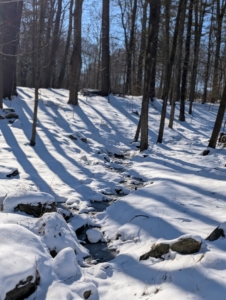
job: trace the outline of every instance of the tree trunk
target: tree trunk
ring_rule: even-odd
[[[217,21],[217,25],[216,44],[215,57],[214,68],[213,81],[212,86],[212,90],[211,103],[215,103],[219,98],[220,93],[219,92],[219,74],[219,57],[220,53],[221,43],[222,37],[221,39],[222,31],[222,26],[223,18],[225,13],[226,5],[224,0],[217,0],[217,17],[216,15]]]
[[[144,87],[142,104],[140,120],[141,139],[140,146],[140,151],[142,152],[148,148],[148,110],[150,90],[150,86],[152,70],[152,55],[154,55],[156,51],[155,47],[157,48],[158,35],[160,18],[161,2],[160,0],[150,0],[150,4],[149,25],[149,31],[145,59],[145,68]]]
[[[7,98],[11,99],[13,95],[17,95],[16,86],[16,68],[17,56],[16,58],[18,48],[19,38],[20,21],[21,19],[23,2],[22,1],[18,2],[13,2],[5,3],[4,25],[3,38],[3,67],[4,71],[3,90],[3,98]]]
[[[47,67],[45,71],[46,75],[45,85],[43,86],[47,87],[45,88],[52,87],[53,71],[55,62],[57,47],[58,49],[59,39],[59,33],[60,23],[62,8],[62,1],[64,0],[58,0],[58,4],[55,22],[55,26],[54,27],[52,40],[50,54],[50,60]]]
[[[207,92],[209,76],[210,67],[211,53],[212,47],[212,43],[211,38],[212,40],[213,23],[213,7],[212,5],[212,9],[211,22],[209,32],[208,47],[208,51],[206,67],[204,82],[204,88],[202,100],[202,104],[205,104],[207,100]]]
[[[225,112],[226,104],[226,84],[225,84],[223,93],[220,104],[218,111],[218,112],[215,123],[211,137],[209,141],[208,147],[215,148],[217,142],[218,136],[220,132],[221,127]]]
[[[176,23],[174,33],[172,48],[171,52],[170,59],[167,64],[167,70],[165,76],[165,80],[163,96],[163,102],[162,109],[161,118],[157,143],[162,143],[165,122],[166,112],[167,102],[170,86],[170,81],[172,73],[172,69],[173,67],[176,49],[178,33],[180,20],[181,11],[183,3],[186,0],[180,0],[176,19]]]
[[[194,58],[192,70],[191,79],[190,89],[189,100],[189,114],[192,114],[192,106],[195,96],[196,81],[197,75],[198,66],[199,58],[200,43],[202,30],[205,12],[206,12],[206,4],[207,0],[206,0],[204,4],[201,0],[201,4],[199,8],[199,0],[195,0],[195,7],[194,5],[195,11],[195,37],[194,54]]]
[[[72,29],[72,15],[74,0],[72,0],[70,1],[69,16],[69,21],[68,32],[65,49],[61,66],[60,73],[59,72],[58,87],[60,88],[62,87],[63,81],[65,76],[66,64],[68,57],[69,50],[70,46],[71,37]]]
[[[102,60],[101,81],[101,94],[104,96],[108,96],[110,91],[110,60],[109,39],[110,22],[109,15],[109,0],[103,0],[102,15],[102,37],[101,41],[102,47]]]
[[[41,63],[41,53],[42,53],[41,49],[42,41],[42,35],[44,19],[45,5],[45,0],[40,0],[40,11],[38,27],[37,34],[37,42],[36,61],[36,70],[35,89],[35,98],[34,107],[33,120],[32,131],[32,135],[30,143],[31,146],[35,146],[36,142],[36,130],[37,124],[38,104],[38,94],[40,83]]]
[[[187,4],[187,0],[186,0],[183,2],[180,21],[179,30],[178,37],[179,35],[178,44],[178,49],[176,62],[175,69],[175,79],[176,77],[175,84],[175,88],[174,86],[175,91],[173,94],[171,106],[171,111],[170,115],[169,128],[173,128],[173,124],[175,112],[175,109],[176,101],[180,100],[180,93],[181,73],[181,62],[182,58],[183,42],[184,25],[185,21],[186,9]]]
[[[129,43],[127,40],[126,51],[126,62],[127,68],[126,75],[125,92],[126,94],[130,94],[131,92],[131,82],[132,64],[132,58],[133,50],[134,38],[135,24],[137,9],[137,0],[134,0],[132,11],[131,24],[130,34]]]
[[[68,104],[78,105],[78,93],[80,77],[82,63],[81,50],[81,28],[82,14],[82,10],[83,0],[76,0],[75,8],[74,13],[74,41],[73,50],[71,58],[70,69],[70,86],[69,99]]]
[[[190,0],[189,13],[188,18],[187,29],[187,33],[185,47],[185,54],[183,67],[182,76],[181,91],[181,95],[180,110],[179,121],[185,122],[185,101],[186,95],[187,79],[188,69],[190,54],[190,48],[191,34],[192,22],[193,4],[194,0]]]
[[[4,20],[3,16],[4,14],[5,4],[1,3],[0,4],[0,109],[4,108],[3,107],[3,53],[2,55],[3,49],[3,45],[2,47],[3,41],[3,36]]]
[[[136,86],[136,91],[138,95],[140,95],[142,91],[143,73],[144,62],[146,43],[146,31],[147,13],[147,9],[148,1],[146,0],[145,1],[143,5],[143,12],[142,21],[141,40],[140,51],[138,61],[137,81]]]

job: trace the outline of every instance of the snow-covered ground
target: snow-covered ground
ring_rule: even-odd
[[[32,276],[29,280],[33,283],[38,274],[37,290],[28,299],[83,299],[88,296],[91,300],[155,299],[225,299],[226,287],[226,242],[224,238],[211,242],[204,240],[215,228],[225,221],[226,209],[226,191],[225,187],[226,171],[226,150],[220,146],[216,149],[210,149],[210,154],[206,156],[201,155],[208,143],[214,123],[218,107],[214,105],[194,103],[193,116],[186,115],[186,122],[175,121],[173,130],[168,128],[169,109],[167,115],[163,144],[156,144],[161,110],[161,99],[150,104],[149,119],[149,149],[141,154],[132,142],[139,118],[136,112],[140,112],[141,97],[131,97],[123,98],[111,96],[110,103],[104,98],[96,96],[91,97],[79,96],[79,108],[67,104],[68,90],[40,89],[36,147],[30,146],[34,98],[34,89],[18,88],[19,96],[12,101],[4,100],[4,108],[12,107],[20,117],[12,124],[6,119],[0,120],[0,203],[4,210],[0,214],[0,299],[5,299],[6,294],[14,288],[20,281]],[[196,237],[202,242],[200,252],[189,255],[182,255],[171,250],[162,258],[138,259],[144,254],[160,239],[170,242],[186,234]],[[103,263],[94,257],[90,265],[82,259],[88,255],[88,251],[77,238],[75,231],[85,225],[93,226],[99,229],[89,229],[88,240],[104,242],[106,247],[117,250],[117,258]],[[18,203],[37,203],[54,197],[60,208],[65,207],[71,210],[71,217],[67,223],[60,214],[54,212],[46,213],[39,219],[13,209]],[[92,202],[112,201],[111,205],[103,212],[95,213]],[[9,178],[5,176],[17,169],[20,174]],[[177,103],[175,119],[178,119],[179,107]],[[54,259],[49,253],[55,251]]]

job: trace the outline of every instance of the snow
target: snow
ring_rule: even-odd
[[[59,279],[62,280],[73,277],[76,280],[80,279],[82,275],[80,266],[77,263],[76,259],[76,255],[73,249],[69,247],[65,248],[59,252],[53,261],[53,268]]]
[[[0,202],[4,207],[4,211],[0,212],[0,289],[2,298],[22,279],[33,274],[37,268],[42,278],[35,294],[36,300],[49,299],[83,299],[84,291],[91,291],[90,300],[153,299],[184,299],[224,299],[226,290],[225,277],[226,264],[225,237],[213,242],[203,241],[218,225],[225,231],[226,199],[225,181],[226,177],[226,149],[219,145],[206,156],[201,156],[208,144],[219,105],[200,104],[194,103],[193,115],[186,114],[186,122],[177,122],[180,105],[176,104],[174,129],[168,128],[170,106],[167,111],[163,144],[156,144],[162,101],[156,99],[149,107],[149,149],[142,153],[137,150],[139,143],[131,143],[140,117],[131,112],[136,111],[140,112],[142,97],[110,97],[110,103],[100,96],[86,97],[79,95],[79,108],[68,105],[68,90],[41,89],[39,98],[37,138],[35,147],[29,147],[33,114],[34,90],[29,88],[18,88],[18,96],[11,101],[4,100],[4,107],[13,107],[20,118],[11,125],[7,119],[0,120],[0,150],[1,154],[0,169]],[[90,265],[84,260],[89,251],[81,245],[75,231],[87,225],[97,228],[109,249],[117,249],[118,255],[110,261],[102,263],[92,257]],[[170,255],[160,259],[151,258],[140,262],[139,257],[148,251],[154,243],[164,240],[171,243],[184,236],[191,237],[203,243],[200,252],[190,255],[183,255],[170,251]],[[71,217],[67,223],[59,213],[47,213],[38,219],[14,211],[14,207],[21,203],[30,203],[34,204],[56,201],[70,211]],[[111,205],[104,211],[96,213],[93,201],[110,201]],[[16,168],[19,172],[19,176],[7,178],[7,174],[12,173]],[[55,258],[50,257],[50,250],[55,250],[57,254]],[[124,155],[124,159],[116,158],[113,154]],[[68,137],[72,133],[78,140],[73,140]],[[122,182],[125,180],[133,189]],[[84,137],[88,143],[82,141]]]
[[[37,206],[39,203],[44,204],[50,204],[54,202],[55,202],[55,200],[53,196],[47,193],[39,192],[33,192],[15,191],[17,192],[10,193],[7,195],[3,202],[3,206],[4,212],[13,212],[16,207],[20,204],[29,204],[33,206]]]
[[[32,283],[36,276],[36,270],[38,270],[41,278],[43,273],[49,267],[46,264],[50,258],[49,254],[44,248],[39,238],[34,234],[28,230],[18,225],[12,224],[2,224],[0,227],[0,281],[1,299],[5,299],[6,293],[14,289],[17,284],[22,280],[26,280],[27,276],[33,276]]]
[[[103,237],[102,232],[96,229],[90,229],[86,231],[87,238],[90,243],[98,243],[102,238]]]

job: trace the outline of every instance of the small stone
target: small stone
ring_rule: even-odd
[[[81,139],[82,142],[87,143],[87,138],[83,137]]]
[[[203,152],[203,156],[207,156],[210,152],[210,150],[204,150]]]
[[[72,134],[68,136],[69,138],[73,140],[77,140],[77,137],[74,137]]]
[[[6,114],[5,118],[8,119],[18,119],[19,118],[18,114],[17,114],[13,112]]]
[[[3,112],[7,113],[11,112],[15,112],[16,111],[12,108],[6,108],[2,110]]]
[[[84,299],[88,299],[91,295],[91,291],[85,291],[83,295],[84,297]]]
[[[19,175],[19,172],[17,168],[16,170],[15,170],[11,173],[6,175],[6,177],[11,178],[11,177],[15,177],[15,176]]]

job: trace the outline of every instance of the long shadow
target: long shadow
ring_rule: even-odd
[[[173,158],[168,157],[161,153],[159,156],[165,157],[167,160],[162,161],[160,158],[153,157],[149,158],[148,162],[152,161],[156,163],[157,164],[164,164],[165,166],[170,168],[176,172],[184,173],[189,174],[194,174],[199,177],[202,178],[216,179],[219,181],[225,181],[226,178],[220,178],[216,175],[208,173],[203,174],[203,175],[196,171],[195,170],[196,169],[200,169],[200,170],[204,169],[206,173],[205,167],[200,167],[194,164],[189,163],[178,159],[176,158],[171,159]],[[177,165],[175,165],[171,162],[169,162],[170,158],[173,162],[174,160],[177,164]],[[179,164],[184,165],[186,166],[184,167],[184,168],[178,165]],[[188,167],[195,169],[191,170],[185,168]]]
[[[177,299],[178,293],[182,293],[180,299],[183,295],[182,290],[187,297],[192,296],[193,299],[197,298],[216,299],[223,299],[222,296],[226,293],[226,288],[223,282],[221,283],[214,279],[209,277],[200,270],[198,265],[194,265],[194,262],[192,266],[179,268],[175,270],[175,268],[171,270],[169,266],[174,263],[172,261],[156,262],[157,263],[148,261],[140,263],[132,257],[126,254],[123,254],[118,256],[115,260],[113,260],[108,272],[111,277],[115,271],[126,274],[127,286],[131,285],[130,279],[135,279],[139,282],[143,282],[144,286],[147,289],[144,298],[149,297],[154,297],[157,288],[161,287],[159,291],[159,297],[164,291],[164,283],[169,287],[169,284],[179,288],[174,293]],[[196,261],[200,258],[200,254],[193,254],[194,261]],[[132,285],[135,290],[136,284],[133,281]],[[165,293],[162,297],[166,297]],[[167,275],[169,276],[167,281]],[[160,291],[162,287],[163,291]],[[152,292],[150,295],[150,289]]]
[[[19,91],[19,96],[23,96],[23,94],[27,97],[31,99],[34,98],[34,97],[29,94],[25,92],[23,88],[17,88],[18,93]]]
[[[2,131],[3,137],[4,135],[5,140],[11,149],[14,155],[27,174],[29,174],[32,181],[39,187],[39,183],[40,185],[46,189],[44,190],[49,190],[51,193],[55,195],[55,194],[52,188],[47,182],[42,179],[37,171],[31,162],[30,162],[18,143],[9,127],[6,125]],[[32,179],[32,177],[36,177],[37,179],[36,181]],[[39,181],[37,185],[37,180]]]
[[[39,142],[38,140],[37,144],[38,147],[35,146],[34,149],[37,155],[45,162],[46,162],[45,156],[44,153],[48,156],[48,158],[57,162],[58,163],[58,167],[64,168],[66,172],[66,170],[61,162],[57,161],[49,152],[42,140],[39,137]],[[75,160],[66,154],[66,153],[58,144],[54,143],[52,145],[56,150],[58,154],[60,154],[74,165],[75,165],[82,170],[87,174],[88,171],[90,177],[91,175],[92,177],[92,172],[78,164]],[[39,127],[45,130],[45,134],[51,141],[52,133],[50,134],[48,130],[43,126],[41,122],[39,122]],[[27,111],[27,112],[30,116],[32,112],[28,106],[27,106],[23,108]],[[74,181],[76,177],[72,176],[71,174],[67,172],[69,178],[73,179],[72,182]],[[43,151],[38,151],[38,149],[39,147],[43,149],[45,150]],[[51,161],[47,159],[47,163],[49,161]],[[63,180],[64,178],[62,177],[61,179]]]

